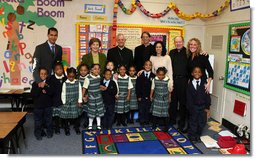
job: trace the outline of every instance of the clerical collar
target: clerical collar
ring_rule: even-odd
[[[143,44],[146,48],[147,47],[151,44],[149,42],[147,45]]]
[[[124,49],[124,45],[123,47],[120,47],[118,46],[119,49],[122,50]]]

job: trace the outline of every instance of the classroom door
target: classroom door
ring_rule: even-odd
[[[216,120],[220,122],[221,122],[224,110],[223,106],[224,104],[225,98],[224,77],[225,73],[226,57],[227,43],[228,27],[227,23],[223,25],[210,25],[206,26],[205,36],[205,49],[209,54],[213,54],[215,58],[214,59],[214,71],[213,88],[211,96],[211,117]],[[222,43],[221,41],[222,38]]]

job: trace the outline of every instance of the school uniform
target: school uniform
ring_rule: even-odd
[[[54,125],[56,135],[60,133],[60,111],[63,104],[61,98],[62,86],[63,84],[66,80],[67,79],[66,76],[62,75],[63,76],[58,76],[55,74],[51,76],[50,80],[54,89],[53,101],[53,113],[52,113]]]
[[[165,131],[168,127],[168,123],[167,121],[169,116],[168,112],[169,102],[169,94],[171,87],[171,83],[170,79],[166,76],[163,80],[159,80],[158,77],[154,77],[156,78],[152,80],[152,85],[151,89],[154,90],[154,97],[152,107],[152,114],[155,118],[153,121],[153,125],[154,129],[157,123],[156,122],[161,119],[164,120]]]
[[[87,116],[88,108],[88,103],[87,102],[83,102],[82,105],[83,111],[83,115],[82,115],[84,119],[84,121],[83,126],[86,127],[87,127],[88,123],[88,114]],[[84,82],[86,78],[88,75],[84,76],[84,77],[80,75],[78,79],[82,87],[84,84]]]
[[[108,88],[104,91],[102,91],[103,103],[104,103],[105,111],[103,122],[106,129],[111,129],[114,120],[115,112],[114,113],[115,107],[115,97],[117,93],[117,87],[116,83],[112,80],[108,80],[108,81],[104,79],[104,80],[101,81],[101,85],[102,85]]]
[[[104,107],[103,100],[100,88],[100,82],[101,78],[100,75],[96,76],[89,74],[85,80],[83,87],[83,88],[87,89],[88,95],[88,117],[91,118],[100,117],[104,116]]]
[[[39,89],[37,81],[32,84],[32,88],[31,93],[33,98],[34,104],[34,134],[37,139],[40,140],[42,139],[41,133],[43,132],[43,125],[45,125],[47,130],[47,137],[50,138],[51,138],[53,134],[52,125],[52,105],[53,89],[52,84],[47,80],[44,81],[46,84],[44,88],[40,88]]]
[[[151,105],[150,94],[152,81],[155,77],[155,76],[150,70],[149,72],[143,71],[143,73],[137,78],[136,85],[136,91],[137,99],[140,98],[141,98],[141,101],[138,102],[139,108],[139,120],[141,125],[148,124],[149,124],[150,114]]]
[[[202,78],[198,80],[193,79],[191,82],[189,82],[187,89],[187,109],[189,112],[189,122],[188,137],[189,137],[191,141],[195,141],[199,140],[200,137],[203,129],[206,124],[207,118],[207,113],[203,110],[208,109],[210,109],[211,102],[210,95],[205,92],[205,87],[206,81]]]
[[[113,80],[117,83],[118,93],[118,98],[115,105],[115,111],[117,114],[117,125],[120,125],[120,123],[124,126],[126,126],[125,119],[126,121],[127,114],[130,110],[130,102],[128,101],[126,101],[126,99],[128,95],[128,90],[133,88],[133,83],[132,85],[131,78],[127,75],[126,75],[123,77],[119,75],[117,80],[115,79]]]
[[[128,122],[130,123],[134,123],[134,115],[135,111],[139,110],[138,109],[138,105],[136,91],[136,86],[137,76],[133,76],[135,77],[130,77],[131,81],[133,85],[133,88],[131,90],[130,105],[130,114],[128,116]]]
[[[82,107],[81,109],[78,105],[78,103],[82,103],[82,89],[80,84],[78,80],[74,79],[75,80],[71,81],[68,79],[63,83],[61,97],[63,104],[63,105],[60,112],[60,116],[63,120],[64,118],[64,127],[66,131],[66,135],[69,130],[68,122],[73,120],[75,129],[77,134],[78,134],[80,123],[79,116],[80,116],[82,112]]]

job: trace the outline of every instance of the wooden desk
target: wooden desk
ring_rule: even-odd
[[[0,139],[3,139],[7,137],[10,133],[10,132],[18,125],[14,123],[11,123],[7,124],[0,124],[0,130],[1,128],[0,133]]]
[[[13,139],[14,137],[15,135],[17,147],[19,150],[19,138],[22,132],[24,140],[25,138],[25,133],[24,128],[23,126],[26,120],[26,116],[27,112],[0,112],[0,145],[4,150],[4,143],[6,143],[6,141],[11,141],[13,152],[16,153]],[[3,126],[4,128],[1,127]],[[20,133],[18,134],[19,131]],[[3,149],[2,151],[4,151]],[[7,129],[4,129],[5,128]],[[20,131],[19,130],[20,128]]]
[[[0,142],[1,154],[3,154],[6,152],[3,150],[7,149],[12,150],[12,151],[15,155],[16,152],[14,142],[15,134],[17,138],[17,128],[18,130],[17,124],[13,123],[9,123],[7,124],[0,124]],[[9,143],[9,141],[11,145],[10,147],[8,146],[4,146]],[[16,141],[17,143],[17,139],[16,137]],[[18,148],[18,145],[16,142],[17,145]]]
[[[20,106],[24,100],[25,97],[29,94],[30,94],[30,90],[28,93],[28,91],[24,91],[24,89],[1,89],[0,94],[2,96],[8,98],[10,98],[11,102],[12,109],[13,111],[15,106],[17,110],[21,107]]]
[[[17,124],[18,123],[24,119],[27,113],[28,112],[0,112],[0,124],[15,123]]]

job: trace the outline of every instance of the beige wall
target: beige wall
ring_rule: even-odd
[[[226,119],[236,125],[243,124],[244,124],[250,127],[251,111],[250,106],[250,97],[236,92],[228,89],[224,88],[222,93],[223,97],[222,101],[220,101],[220,104],[222,104],[222,117]],[[239,11],[230,12],[230,8],[227,8],[221,15],[216,18],[213,19],[213,21],[207,21],[205,24],[206,30],[207,30],[216,26],[220,29],[225,31],[223,35],[225,44],[224,45],[222,54],[226,54],[227,50],[228,34],[228,25],[232,23],[244,22],[245,21],[250,21],[250,9],[238,10]],[[246,103],[247,105],[247,115],[244,117],[242,117],[234,113],[233,114],[234,102],[237,99]],[[219,60],[224,60],[225,62],[225,59],[215,59],[215,65],[217,66],[215,70],[215,80],[218,80],[218,77],[224,74],[225,68],[225,64],[224,62],[224,66],[221,61],[216,61]],[[219,7],[224,1],[225,0],[221,0],[217,3],[215,3],[215,0],[207,0],[207,8],[208,12],[212,12],[214,9]],[[217,89],[217,85],[214,85],[214,90]],[[209,49],[211,48],[207,47],[206,50],[211,50]],[[208,40],[209,36],[204,38]],[[209,43],[208,41],[205,41],[205,43]],[[206,46],[211,46],[209,44]]]

